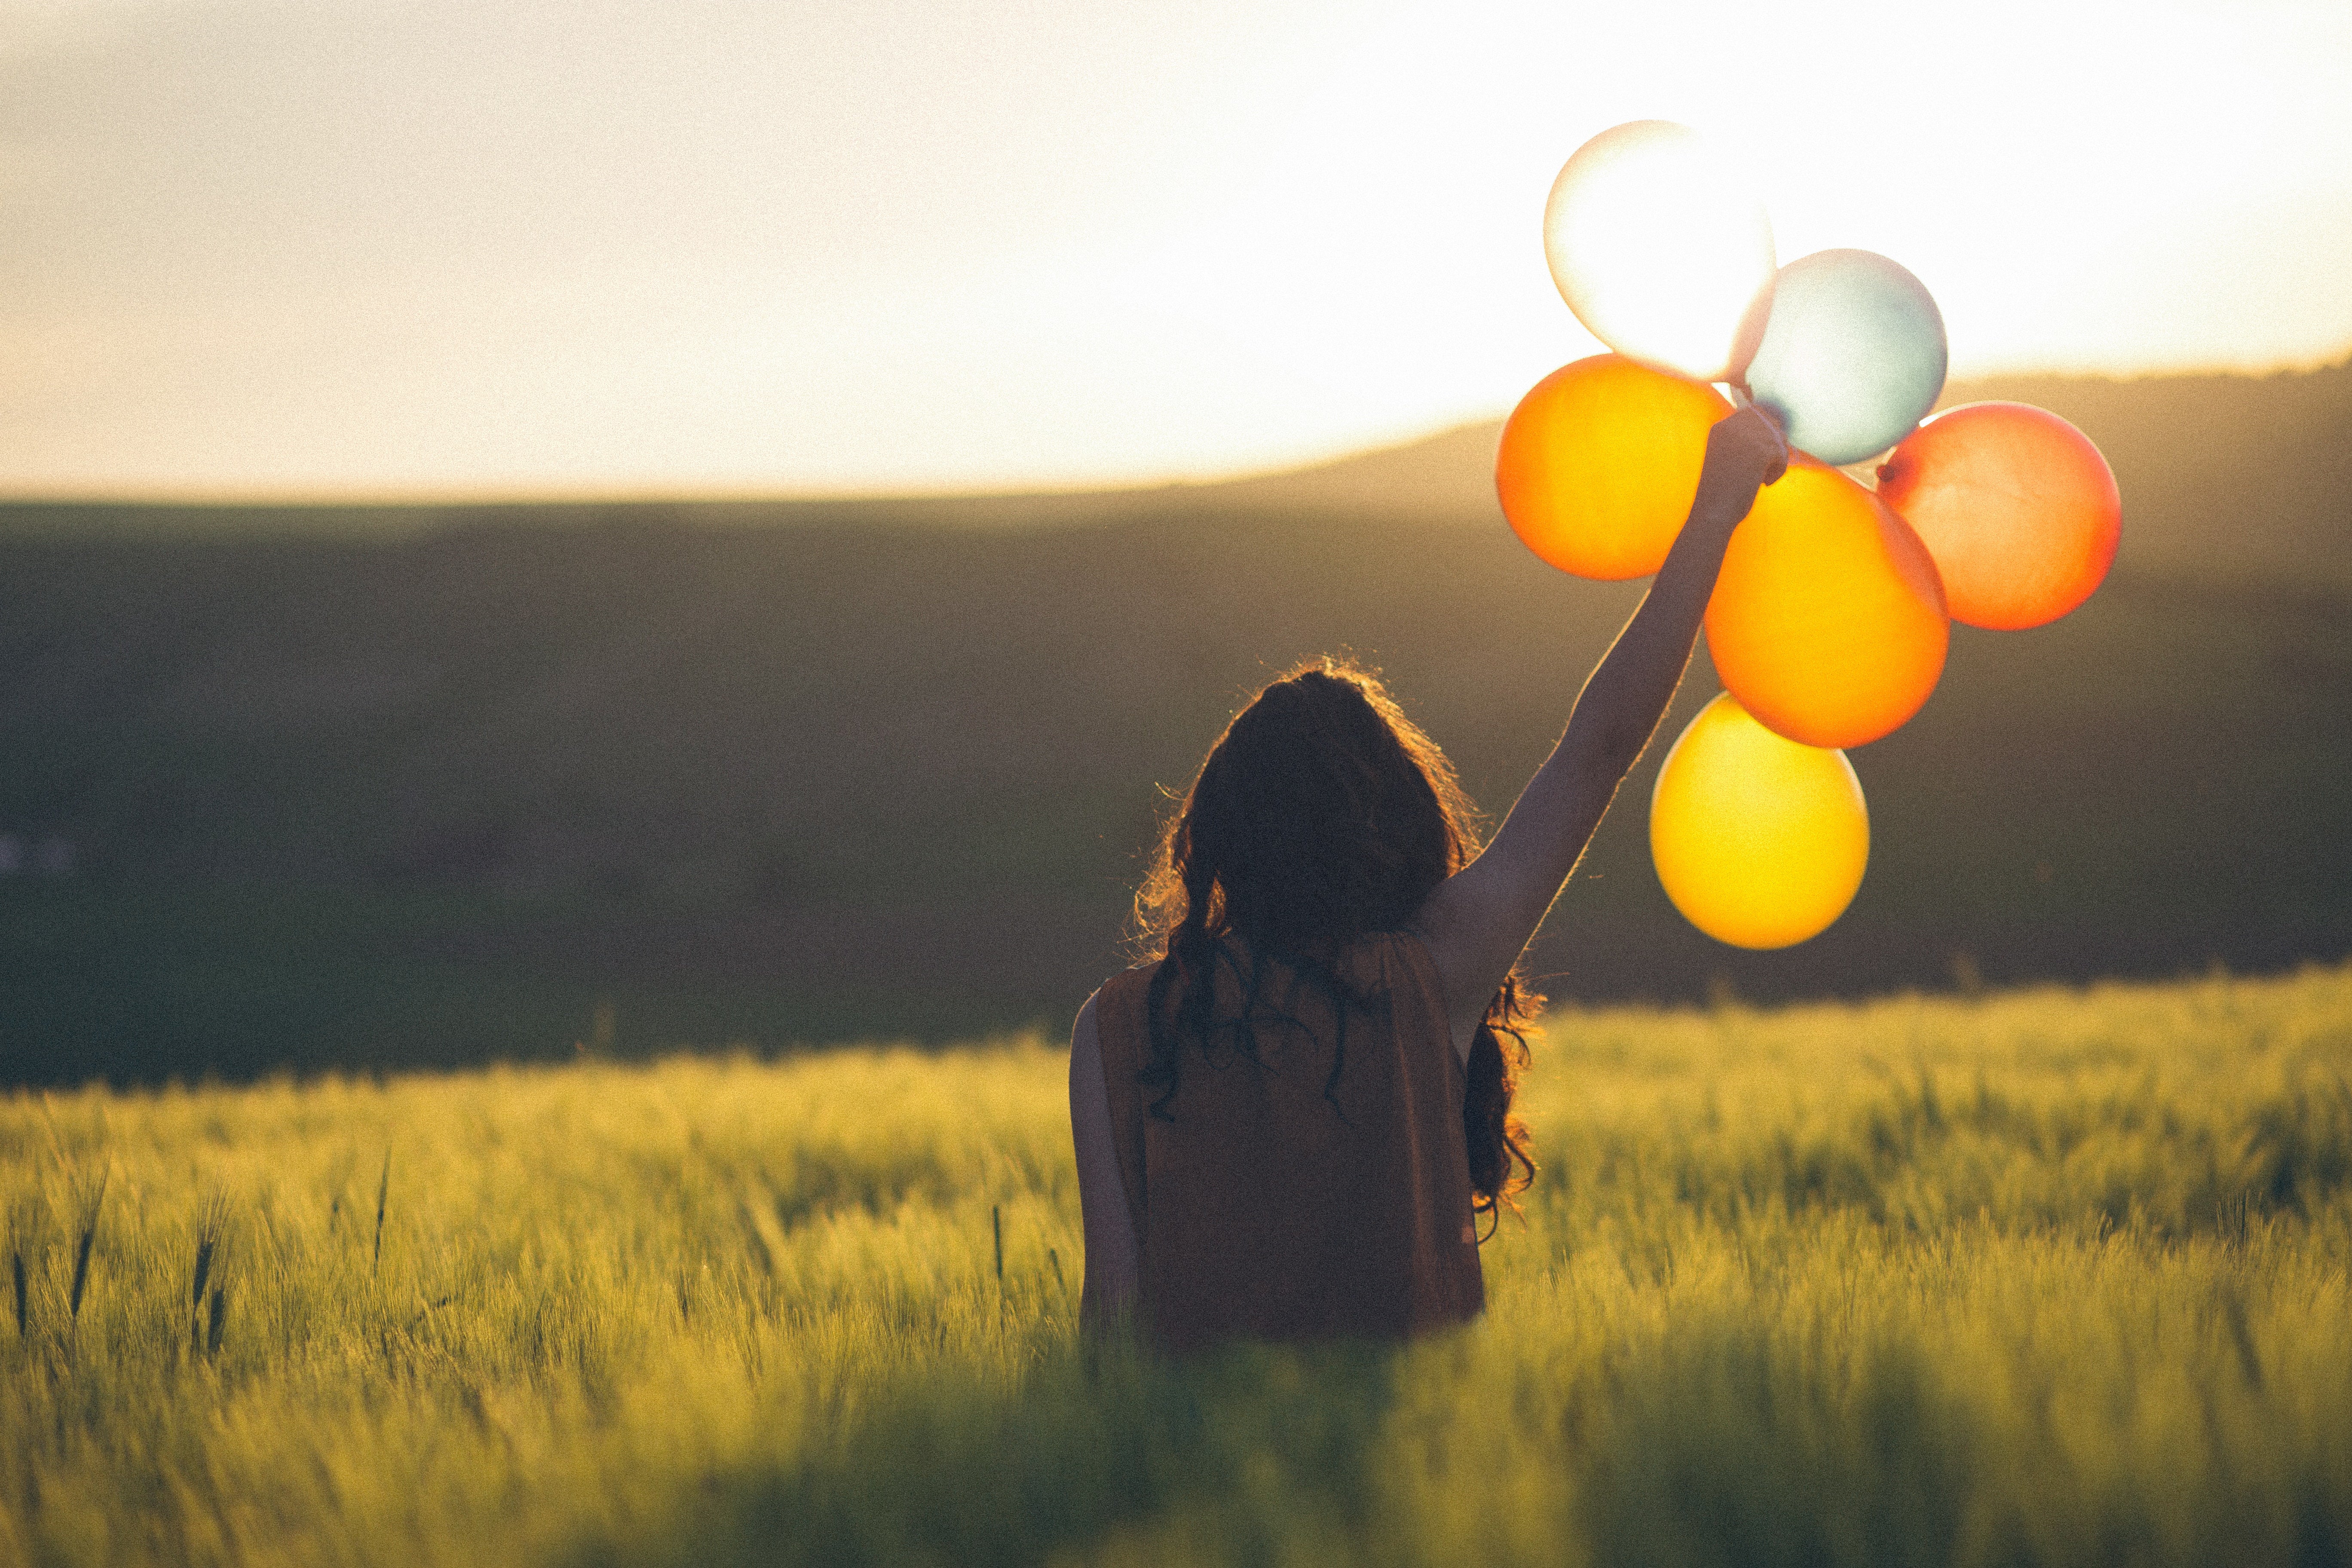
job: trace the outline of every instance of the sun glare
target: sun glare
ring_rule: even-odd
[[[568,37],[562,93],[498,54],[453,46],[454,0],[426,0],[358,22],[320,12],[284,37],[234,4],[162,29],[100,6],[0,57],[0,100],[11,104],[9,309],[0,319],[0,488],[26,490],[942,489],[1160,482],[1306,460],[1502,412],[1541,376],[1596,348],[1552,284],[1543,249],[1547,194],[1569,154],[1611,125],[1661,119],[1697,128],[1760,186],[1779,260],[1840,247],[1880,251],[1916,274],[1943,311],[1956,374],[2021,367],[2116,372],[2328,362],[2352,346],[2352,8],[2297,5],[2158,7],[2133,15],[1995,0],[1960,13],[1837,3],[1780,8],[1218,5],[1188,31],[1071,1],[1002,21],[854,0],[820,26],[787,7],[732,14],[689,38],[666,23],[599,12],[584,33],[491,6],[524,39]],[[1639,181],[1595,206],[1594,232],[1700,226],[1712,193]],[[1657,358],[1676,363],[1718,336],[1767,232],[1749,224],[1750,254],[1712,283],[1706,320],[1660,321]],[[1687,295],[1700,247],[1667,243],[1618,262]]]
[[[1587,329],[1640,362],[1707,382],[1732,379],[1743,369],[1742,330],[1774,276],[1775,256],[1770,222],[1754,191],[1696,132],[1654,120],[1612,128],[1576,152],[1553,184],[1545,207],[1544,241],[1552,274],[1563,298]]]

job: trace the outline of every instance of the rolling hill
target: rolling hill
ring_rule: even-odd
[[[1575,689],[1639,593],[1552,574],[1510,538],[1486,487],[1494,429],[1474,426],[1396,450],[1228,485],[1039,498],[381,509],[0,508],[0,1079],[146,1079],[329,1065],[415,1065],[572,1050],[904,1034],[929,1038],[1068,1013],[1120,956],[1120,917],[1151,825],[1240,697],[1291,660],[1344,647],[1380,666],[1489,808],[1503,808],[1555,736]],[[2294,376],[1979,384],[1954,395],[2021,395],[2074,417],[2112,457],[2126,500],[2126,547],[2107,587],[2057,626],[2011,636],[1958,630],[1943,687],[1917,721],[1853,757],[1874,810],[1874,865],[1856,906],[1823,938],[1780,955],[1733,953],[1682,926],[1647,870],[1643,809],[1656,751],[1633,777],[1533,956],[1558,998],[1845,995],[1916,985],[2282,965],[2352,952],[2352,658],[2341,633],[2352,601],[2351,368]],[[1715,689],[1701,660],[1666,733]]]

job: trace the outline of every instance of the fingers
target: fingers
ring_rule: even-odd
[[[1768,410],[1752,403],[1737,416],[1752,422],[1757,439],[1784,465],[1788,452],[1784,432],[1778,419]]]
[[[1718,450],[1726,459],[1742,462],[1755,473],[1759,485],[1769,485],[1784,474],[1789,459],[1789,448],[1776,422],[1764,411],[1750,404],[1718,423],[1710,434],[1711,457]]]
[[[1769,456],[1762,476],[1761,484],[1769,485],[1778,480],[1785,473],[1789,460],[1789,451],[1784,434],[1778,420],[1760,407],[1751,404],[1746,412],[1753,416],[1763,428],[1763,432],[1769,444]]]

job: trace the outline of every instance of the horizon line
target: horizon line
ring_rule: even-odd
[[[99,488],[0,491],[0,510],[115,507],[128,510],[436,511],[473,508],[709,506],[862,506],[897,503],[1066,501],[1088,499],[1130,500],[1157,494],[1281,479],[1404,450],[1504,422],[1507,409],[1274,466],[1217,472],[982,488],[846,489],[791,490],[740,482],[582,485],[519,480],[466,487],[402,489],[398,487]],[[2020,367],[1980,370],[1948,377],[1947,386],[2001,379],[2132,383],[2158,380],[2266,380],[2352,369],[2352,347],[2322,356],[2282,362],[2262,368],[2215,366],[2118,371]]]

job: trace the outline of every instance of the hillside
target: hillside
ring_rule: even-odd
[[[2325,370],[2260,376],[2221,374],[2132,378],[2008,376],[1952,383],[1938,406],[1987,399],[2026,401],[2057,412],[2086,431],[2112,462],[2125,498],[2127,522],[2119,560],[2123,570],[2253,584],[2352,588],[2352,360]],[[248,507],[0,502],[0,538],[328,537],[382,541],[460,527],[514,524],[575,528],[629,522],[677,522],[708,526],[913,525],[989,531],[1082,527],[1240,512],[1318,512],[1485,527],[1502,524],[1491,481],[1497,422],[1465,426],[1408,443],[1279,473],[1213,483],[1093,492],[859,500],[608,501],[530,504]]]
[[[1068,1012],[1119,956],[1119,918],[1153,821],[1241,694],[1293,659],[1345,647],[1381,666],[1490,808],[1507,806],[1639,590],[1563,579],[1462,505],[1379,516],[1336,501],[1380,472],[1464,475],[1486,437],[1474,432],[1281,479],[1040,504],[1027,527],[1001,526],[1015,501],[782,508],[757,527],[743,505],[444,514],[438,526],[339,536],[288,517],[83,518],[21,510],[0,542],[0,851],[16,846],[0,886],[0,1079],[261,1071],[274,1063],[458,1061],[496,1054],[895,1033],[937,1037]],[[1654,887],[1643,841],[1650,762],[1629,785],[1536,954],[1558,996],[1844,995],[1912,985],[2285,964],[2352,952],[2352,652],[2341,635],[2352,577],[2288,568],[2346,548],[2322,494],[2275,485],[2221,529],[2187,529],[2237,464],[2304,475],[2347,445],[2346,371],[2263,381],[2117,384],[2073,410],[2114,455],[2128,506],[2124,562],[2101,595],[2056,627],[2009,636],[1959,630],[1942,689],[1913,725],[1854,756],[1874,812],[1874,864],[1856,906],[1827,936],[1782,955],[1733,953],[1684,928]],[[2239,445],[2161,439],[2153,420],[2193,407]],[[1701,664],[1668,730],[1715,688]]]
[[[2118,476],[2128,519],[2118,563],[2126,573],[2352,589],[2352,370],[2349,363],[2317,372],[2256,377],[2215,374],[2119,380],[2094,377],[2009,376],[1953,383],[1938,406],[1990,399],[2021,401],[2049,408],[2074,422],[2098,444]],[[1413,444],[1310,468],[1208,489],[1203,497],[1278,508],[1293,506],[1500,524],[1492,488],[1492,462],[1499,424],[1466,426]]]

